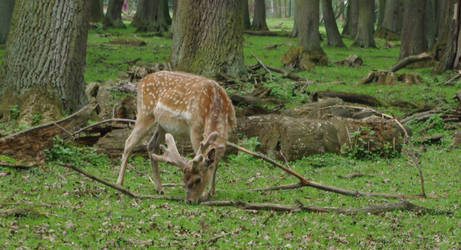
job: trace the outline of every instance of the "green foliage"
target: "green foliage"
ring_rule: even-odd
[[[109,161],[106,155],[97,153],[95,148],[85,147],[81,147],[73,145],[72,143],[66,142],[60,137],[55,137],[53,140],[53,146],[49,149],[45,150],[46,156],[47,161],[56,162],[61,162],[74,164],[78,166],[99,166],[101,167],[109,165]]]
[[[18,105],[12,105],[10,106],[10,110],[9,119],[12,120],[16,120],[18,119],[20,115],[20,111]]]

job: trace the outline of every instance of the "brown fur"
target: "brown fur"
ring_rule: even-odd
[[[156,137],[151,140],[150,147],[153,152],[158,151],[158,146],[163,140],[163,133],[170,133],[176,136],[189,135],[195,152],[199,149],[200,143],[213,132],[219,133],[217,139],[204,151],[203,160],[200,164],[200,171],[191,171],[190,167],[184,167],[184,180],[186,184],[186,189],[191,195],[185,198],[194,201],[198,200],[197,193],[201,194],[211,178],[212,184],[210,192],[214,193],[214,172],[217,165],[217,161],[224,153],[226,143],[229,133],[236,125],[235,112],[230,99],[223,88],[214,81],[206,78],[187,73],[162,71],[145,76],[138,84],[137,109],[138,113],[135,128],[126,142],[125,149],[122,159],[122,165],[117,183],[122,184],[127,160],[134,146],[147,135],[150,128],[157,127]],[[153,159],[152,164],[157,191],[162,192],[157,163]],[[207,155],[213,148],[216,149],[215,159],[210,166],[206,166]],[[187,186],[191,180],[195,180],[200,176],[201,184]]]

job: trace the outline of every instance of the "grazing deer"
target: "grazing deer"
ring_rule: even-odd
[[[229,133],[236,124],[235,112],[231,102],[224,89],[214,81],[203,77],[181,72],[160,71],[146,76],[137,85],[137,119],[133,130],[126,142],[117,183],[122,186],[128,159],[136,145],[154,128],[155,131],[147,146],[153,171],[156,192],[163,193],[158,167],[159,160],[168,162],[177,166],[182,170],[186,189],[186,202],[197,202],[201,197],[206,198],[215,193],[215,178],[218,160],[224,153],[226,143]],[[173,136],[165,133],[171,133],[177,136],[189,136],[196,156],[191,161],[179,155]],[[205,194],[204,190],[211,180],[209,192]],[[158,155],[160,149],[164,151],[163,155]],[[166,140],[167,148],[161,145]]]

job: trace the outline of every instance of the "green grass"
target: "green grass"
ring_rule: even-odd
[[[454,215],[427,215],[410,212],[389,212],[378,215],[365,214],[349,215],[309,213],[285,213],[187,205],[181,202],[132,199],[56,165],[56,161],[65,161],[80,166],[88,172],[114,182],[118,173],[119,159],[111,160],[89,148],[80,148],[57,140],[55,145],[49,152],[45,168],[23,171],[0,168],[0,172],[9,171],[11,175],[0,178],[0,210],[16,207],[32,207],[48,217],[32,214],[20,216],[0,217],[0,248],[11,249],[23,246],[31,248],[139,248],[143,247],[158,248],[290,248],[424,248],[459,249],[461,245],[461,168],[461,148],[446,151],[451,139],[450,133],[437,127],[428,133],[444,132],[442,144],[427,147],[419,153],[428,192],[441,198],[409,199],[416,204],[432,208],[454,211]],[[372,84],[357,87],[356,82],[373,69],[384,69],[396,62],[400,49],[362,49],[349,47],[345,49],[324,47],[330,61],[329,66],[320,66],[311,71],[296,72],[310,80],[324,82],[343,80],[347,84],[326,84],[310,85],[306,90],[310,92],[327,89],[371,94],[383,100],[400,99],[425,104],[453,106],[452,96],[461,86],[443,87],[434,85],[448,78],[448,74],[434,75],[430,68],[418,69],[426,81],[421,85],[408,86],[404,85],[385,86]],[[347,197],[310,188],[262,193],[247,191],[254,188],[293,183],[297,181],[270,165],[243,154],[238,154],[221,161],[217,181],[217,200],[238,200],[250,202],[271,202],[294,205],[298,200],[305,204],[321,206],[355,207],[381,203],[385,199]],[[420,191],[418,173],[405,156],[390,159],[374,157],[370,160],[355,159],[344,155],[325,154],[312,156],[290,163],[292,168],[310,179],[326,184],[366,191],[416,194]],[[104,81],[127,69],[126,61],[141,57],[140,64],[166,61],[170,52],[170,39],[156,37],[140,38],[148,43],[146,47],[131,47],[108,44],[115,37],[134,37],[134,28],[123,30],[90,30],[85,81]],[[273,43],[297,43],[293,38],[245,36],[245,60],[247,64],[255,63],[252,52],[267,64],[281,67],[280,57],[290,46],[286,44],[273,50],[262,49],[265,45]],[[304,93],[291,94],[294,82],[276,76],[273,82],[266,84],[273,87],[273,94],[291,101],[289,106],[295,106],[310,97]],[[153,185],[144,177],[129,169],[126,174],[125,187],[140,193],[154,193]],[[181,175],[177,168],[163,163],[161,169],[163,183],[181,183]],[[361,55],[365,64],[359,69],[337,66],[331,63],[344,58],[351,54]],[[132,165],[140,171],[151,175],[149,159],[138,156],[131,160]],[[283,23],[282,29],[290,30],[291,21],[287,19],[268,19],[269,27]],[[168,187],[165,194],[183,196],[183,187]],[[374,176],[349,179],[339,177],[354,172],[359,172]],[[389,107],[379,107],[384,111],[399,115],[405,111]],[[211,244],[208,240],[224,232],[231,233]],[[418,129],[421,124],[413,124],[411,128]],[[0,157],[4,161],[14,161],[10,158]],[[347,46],[353,42],[345,38]],[[378,45],[382,46],[383,40],[377,40]]]

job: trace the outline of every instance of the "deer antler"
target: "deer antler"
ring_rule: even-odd
[[[182,169],[186,166],[187,160],[179,154],[174,138],[171,134],[167,133],[165,136],[165,141],[167,145],[167,147],[160,145],[161,150],[162,149],[163,153],[162,155],[152,154],[152,156],[155,160],[168,162],[177,166],[181,169]]]
[[[207,138],[200,143],[200,147],[198,151],[197,150],[197,154],[204,154],[206,149],[217,139],[218,135],[219,134],[215,131],[211,133],[210,133]]]

